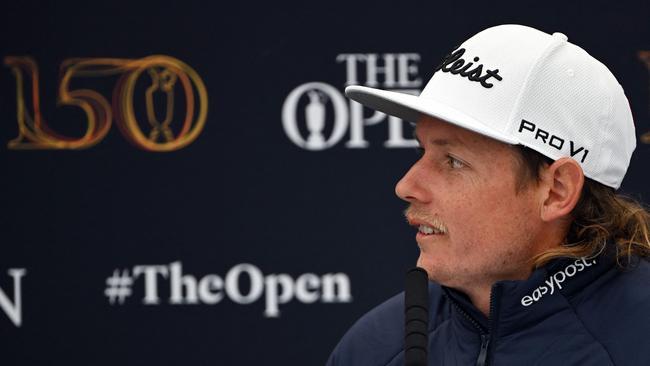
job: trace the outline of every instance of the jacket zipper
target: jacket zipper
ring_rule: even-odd
[[[487,353],[490,340],[490,335],[488,334],[482,334],[481,337],[481,346],[479,354],[477,361],[476,366],[486,366],[487,357]]]
[[[496,311],[495,296],[498,286],[494,285],[491,291],[490,298],[490,315],[488,318],[488,325],[489,329],[486,330],[483,326],[476,321],[472,316],[467,313],[449,296],[451,302],[454,306],[478,331],[481,338],[481,344],[479,354],[477,358],[476,366],[488,366],[488,352],[491,338],[489,331],[492,327],[493,319]]]
[[[476,366],[486,366],[488,346],[489,346],[490,336],[487,330],[475,320],[472,316],[467,313],[450,297],[451,302],[458,312],[472,324],[478,331],[480,335],[481,339],[481,345],[479,354],[477,360]]]
[[[488,319],[488,333],[486,337],[481,337],[481,350],[478,357],[477,362],[477,366],[487,366],[490,362],[489,358],[490,340],[490,334],[494,334],[495,330],[494,326],[498,321],[498,314],[496,310],[497,307],[496,302],[497,297],[500,296],[501,289],[498,283],[492,286],[490,294],[490,311]]]

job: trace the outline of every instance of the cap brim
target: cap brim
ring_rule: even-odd
[[[417,122],[422,114],[437,118],[466,129],[509,144],[516,144],[520,142],[491,128],[462,112],[448,106],[433,99],[422,98],[414,95],[391,91],[377,89],[361,86],[349,86],[344,90],[347,97],[368,107],[410,122]]]

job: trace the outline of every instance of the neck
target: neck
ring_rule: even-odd
[[[488,286],[490,287],[478,289],[474,289],[474,291],[463,291],[469,298],[479,311],[484,315],[489,318],[490,316],[490,293],[492,289],[492,286]]]
[[[462,290],[469,298],[474,306],[482,313],[489,318],[490,314],[490,304],[491,286],[485,286],[487,287],[474,288],[470,290]]]
[[[489,280],[482,283],[458,289],[467,295],[474,306],[487,317],[490,318],[490,305],[492,286],[497,282],[503,280],[526,280],[531,274],[533,269],[527,269],[512,275]]]

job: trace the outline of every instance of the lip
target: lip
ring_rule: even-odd
[[[417,231],[416,234],[416,240],[425,240],[433,238],[439,238],[444,236],[446,234],[436,234],[434,233],[430,234],[426,234],[422,233],[419,231]]]
[[[409,216],[406,217],[406,218],[409,225],[415,228],[416,230],[416,240],[436,237],[440,237],[446,235],[446,234],[435,233],[429,234],[425,234],[420,232],[419,230],[419,226],[422,225],[433,227],[434,225],[425,221],[420,220],[416,218]]]
[[[417,231],[415,238],[416,244],[417,242],[417,247],[421,250],[429,250],[437,247],[441,245],[446,240],[445,235],[447,234],[424,234]]]
[[[417,219],[413,217],[407,216],[406,218],[409,225],[417,228],[420,225],[424,225],[431,226],[430,224],[424,221]]]

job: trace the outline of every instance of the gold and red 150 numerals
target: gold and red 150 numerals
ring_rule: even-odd
[[[83,136],[72,137],[58,133],[45,122],[41,113],[39,90],[39,75],[37,63],[29,57],[5,57],[4,64],[11,68],[16,80],[18,136],[7,144],[10,149],[85,149],[99,143],[109,131],[114,117],[118,126],[124,137],[136,146],[148,151],[163,152],[178,150],[192,143],[202,131],[207,117],[207,94],[205,86],[199,75],[188,65],[177,59],[168,56],[157,55],[138,59],[93,58],[64,60],[61,65],[61,76],[58,91],[58,105],[80,107],[87,116]],[[111,103],[100,93],[91,89],[70,89],[71,81],[76,78],[120,75],[114,87]],[[136,116],[134,105],[134,96],[137,80],[146,72],[152,81],[145,91],[145,109],[149,132],[144,132]],[[179,98],[174,97],[179,89],[183,91],[185,104],[184,117],[175,134],[172,128],[175,103]],[[163,93],[166,100],[164,118],[158,119],[154,106],[154,93]],[[31,114],[25,102],[25,90],[26,78],[31,86]]]

